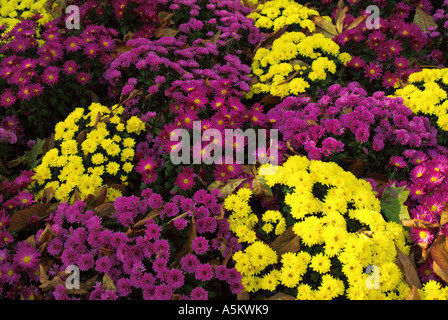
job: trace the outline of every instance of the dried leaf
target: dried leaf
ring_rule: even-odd
[[[357,17],[346,29],[350,30],[355,28],[366,19],[366,16],[359,16],[361,17]]]
[[[308,119],[306,122],[308,126],[318,126],[319,124],[315,121],[311,119]]]
[[[418,25],[423,32],[428,31],[428,27],[433,27],[437,29],[438,25],[435,22],[431,15],[428,14],[419,7],[417,7],[416,10],[413,22],[414,24]]]
[[[38,287],[43,290],[42,291],[46,292],[52,290],[57,286],[61,284],[63,284],[63,282],[59,276],[55,276],[54,278],[50,280],[48,275],[47,272],[50,266],[46,267],[45,265],[40,264],[39,266],[40,270],[40,279],[41,285]]]
[[[420,300],[420,296],[418,290],[419,289],[415,286],[412,286],[412,288],[409,293],[407,297],[406,296],[406,300]]]
[[[250,300],[250,296],[248,292],[244,291],[242,292],[237,294],[237,300]]]
[[[434,273],[438,275],[444,282],[448,284],[448,271],[444,268],[440,266],[439,265],[436,261],[433,261],[433,267]]]
[[[276,251],[279,259],[284,253],[289,252],[296,253],[300,251],[300,237],[295,234],[292,227],[289,227],[280,235],[269,245],[274,251]]]
[[[45,203],[49,203],[52,199],[54,196],[54,189],[51,187],[44,189],[43,199]]]
[[[268,49],[270,49],[272,46],[274,41],[282,36],[286,31],[288,26],[286,26],[266,36],[264,40],[263,40],[259,43],[257,45],[253,51],[255,53],[261,47]]]
[[[230,179],[225,182],[221,181],[216,181],[210,184],[207,189],[210,191],[217,189],[221,192],[221,198],[225,198],[231,194],[232,194],[235,189],[244,181],[248,179],[246,178],[237,178],[233,179]]]
[[[431,245],[429,249],[431,256],[433,260],[433,268],[435,273],[447,283],[448,283],[448,238],[443,235],[439,235],[434,241]]]
[[[167,28],[163,26],[158,28],[154,31],[154,35],[156,38],[169,37],[174,37],[179,31],[179,30],[171,28]]]
[[[49,137],[44,140],[44,143],[42,147],[41,152],[43,154],[47,153],[48,151],[54,148],[55,144],[55,136],[53,132]]]
[[[296,300],[296,298],[283,292],[279,292],[274,295],[268,298],[267,300],[278,300],[283,301]]]
[[[37,203],[33,204],[26,208],[18,211],[11,216],[9,231],[20,231],[25,228],[28,224],[29,218],[35,215],[42,217],[46,215],[49,208],[52,205],[48,203]]]
[[[271,188],[267,185],[264,176],[260,175],[258,175],[253,178],[252,185],[252,190],[254,194],[254,195],[268,197],[272,197],[273,195]]]
[[[347,169],[347,171],[353,172],[352,173],[356,176],[354,177],[360,178],[364,176],[365,168],[366,165],[364,160],[365,156],[363,155],[361,158],[354,161],[353,161]]]
[[[418,219],[403,219],[405,220],[401,220],[402,225],[406,227],[412,228],[425,229],[439,229],[440,227],[440,225],[436,223],[430,223],[426,221]]]
[[[142,227],[145,225],[147,220],[151,220],[156,218],[162,210],[164,208],[160,208],[152,210],[145,218],[144,218],[136,222],[132,227],[134,229]]]
[[[177,219],[183,218],[189,215],[189,212],[185,212],[183,213],[178,215],[167,222],[167,225],[169,225],[173,223],[175,222],[173,221],[179,220]]]
[[[405,274],[405,278],[407,283],[412,286],[414,286],[420,289],[422,288],[422,284],[421,284],[417,269],[414,262],[413,262],[409,256],[405,254],[395,245],[396,250],[398,255],[396,263],[401,268],[403,273]]]
[[[321,16],[314,16],[313,15],[312,20],[316,26],[316,31],[323,34],[328,38],[332,38],[338,34],[336,27],[332,24],[334,23],[328,21]]]
[[[446,207],[445,207],[440,214],[440,225],[443,226],[444,224],[448,223],[448,208]]]
[[[101,217],[109,217],[116,211],[113,202],[108,202],[94,208],[93,210],[96,214],[97,215]]]
[[[342,8],[338,8],[336,12],[335,23],[336,21],[336,29],[339,34],[343,32],[343,26],[347,11],[349,10],[349,7],[346,7]]]
[[[97,207],[101,205],[105,202],[107,194],[107,186],[103,186],[100,190],[92,199],[87,202],[87,208],[91,208],[92,209]]]
[[[37,245],[36,242],[35,235],[32,235],[28,237],[25,241],[32,245],[35,249]]]
[[[282,102],[282,98],[280,97],[269,94],[268,94],[260,100],[260,103],[264,103],[270,105],[276,105]]]
[[[337,6],[337,8],[342,9],[346,6],[343,0],[339,0]]]
[[[158,14],[158,26],[164,25],[171,19],[172,19],[175,14],[176,13],[172,12],[160,11]]]

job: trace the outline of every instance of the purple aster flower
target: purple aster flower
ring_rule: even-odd
[[[218,265],[215,270],[215,274],[217,279],[223,281],[227,280],[227,271],[228,271],[227,267],[223,265]]]
[[[208,292],[204,289],[201,287],[197,287],[193,289],[190,294],[190,299],[193,300],[207,300],[208,298]]]
[[[154,294],[154,299],[157,300],[170,300],[172,296],[173,292],[173,290],[169,285],[165,284],[160,284],[162,285],[156,286]]]
[[[194,252],[200,255],[205,253],[207,252],[209,248],[209,244],[208,240],[205,237],[199,236],[195,238],[192,243],[192,247]]]
[[[240,272],[237,271],[236,268],[230,268],[232,269],[228,269],[227,273],[227,277],[226,281],[230,284],[239,283],[241,282],[241,276]]]
[[[51,240],[48,245],[47,248],[48,253],[49,253],[54,256],[60,253],[62,248],[62,243],[60,239],[56,238],[55,238]]]
[[[94,260],[92,255],[89,253],[85,253],[87,254],[82,254],[79,256],[77,265],[81,271],[86,271],[94,267]]]
[[[117,294],[122,297],[124,297],[128,296],[131,292],[131,284],[129,279],[127,278],[120,278],[117,282],[116,284]]]
[[[203,281],[207,281],[213,278],[213,270],[210,264],[206,263],[202,264],[199,264],[197,268],[196,267],[195,278],[198,280]]]
[[[165,204],[164,209],[164,213],[168,216],[166,217],[171,217],[176,216],[179,212],[179,208],[175,203],[169,202]]]
[[[168,285],[175,290],[181,288],[184,284],[184,277],[183,272],[177,269],[172,269],[168,271],[168,274],[166,280]]]
[[[181,267],[185,272],[189,273],[193,273],[196,271],[197,267],[200,263],[200,262],[197,257],[193,254],[188,254],[181,258]]]
[[[397,141],[402,145],[406,145],[408,143],[409,137],[408,131],[405,129],[397,129],[393,131],[396,136]]]
[[[103,256],[96,261],[96,270],[103,273],[108,273],[112,265],[109,257],[105,256]]]
[[[180,219],[176,219],[173,224],[174,224],[174,227],[179,230],[183,230],[188,224],[188,220],[184,218],[178,218]]]
[[[161,233],[161,228],[152,220],[148,220],[146,223],[146,233],[145,233],[149,240],[155,240],[159,238]]]
[[[149,205],[153,210],[161,207],[163,203],[162,196],[158,194],[154,193],[149,197]]]

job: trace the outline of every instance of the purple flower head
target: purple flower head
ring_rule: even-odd
[[[207,239],[205,237],[199,236],[193,240],[192,246],[193,250],[193,251],[199,255],[204,254],[208,251],[209,247],[209,243]]]
[[[206,263],[202,264],[199,264],[197,268],[196,267],[195,278],[198,280],[203,281],[207,281],[212,279],[214,274],[213,269],[210,264]]]

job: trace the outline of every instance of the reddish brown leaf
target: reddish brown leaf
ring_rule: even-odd
[[[270,93],[260,100],[260,103],[264,103],[270,105],[276,105],[282,102],[282,101],[281,97],[271,95]]]
[[[409,256],[405,254],[396,246],[395,247],[398,255],[396,263],[400,268],[405,275],[406,282],[410,285],[413,286],[417,287],[419,289],[423,288],[422,287],[416,266],[415,265],[415,264]]]
[[[29,218],[35,215],[42,217],[46,215],[49,208],[52,205],[48,203],[37,203],[33,204],[26,208],[18,211],[11,216],[10,226],[9,227],[9,231],[20,231],[25,228],[28,224]]]
[[[259,43],[258,44],[253,51],[255,53],[261,47],[268,49],[270,49],[271,48],[274,41],[282,36],[286,31],[288,26],[286,26],[266,36],[264,40],[263,40]]]
[[[109,217],[116,211],[113,202],[108,202],[94,208],[93,210],[98,216],[103,217]]]
[[[289,252],[296,253],[300,251],[300,237],[295,234],[292,227],[289,227],[270,244],[270,246],[273,250],[277,252],[279,260],[284,253]]]
[[[87,202],[87,207],[90,208],[95,208],[103,204],[104,204],[107,194],[107,186],[103,186],[100,190],[92,199]]]
[[[283,292],[279,292],[274,295],[268,298],[267,300],[278,300],[285,301],[292,300],[296,300],[296,298]]]
[[[434,241],[429,248],[431,256],[433,259],[433,264],[434,272],[440,277],[448,284],[448,238],[443,235],[439,235]]]
[[[248,292],[244,291],[242,292],[237,294],[237,300],[250,300],[250,296]]]

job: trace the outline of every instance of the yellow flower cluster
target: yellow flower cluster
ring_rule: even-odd
[[[411,74],[408,79],[407,85],[403,88],[397,90],[395,94],[402,97],[406,106],[410,108],[415,114],[420,113],[427,115],[433,115],[437,117],[437,123],[440,128],[448,132],[448,102],[446,89],[448,89],[448,68],[443,69],[423,69],[422,71]]]
[[[83,201],[90,195],[95,195],[104,186],[110,184],[127,183],[128,177],[133,169],[135,138],[145,128],[145,124],[138,118],[134,116],[126,121],[122,120],[123,107],[114,106],[110,109],[98,103],[92,103],[87,114],[83,108],[78,108],[68,115],[64,121],[58,123],[55,128],[55,138],[56,146],[45,154],[40,165],[35,168],[34,181],[40,191],[37,195],[38,200],[43,197],[45,189],[52,188],[56,199],[60,201],[73,202],[76,191]],[[122,195],[118,189],[108,188],[107,201],[112,201],[118,196]]]
[[[307,29],[311,32],[315,31],[316,27],[310,17],[319,15],[318,11],[309,8],[291,0],[273,0],[257,6],[257,9],[251,12],[248,17],[253,19],[256,27],[276,31],[288,25],[298,24],[303,29]]]
[[[258,217],[251,209],[247,192],[243,198],[240,191],[226,198],[224,204],[226,209],[230,211],[229,221],[231,230],[235,232],[240,242],[247,243],[247,248],[234,254],[235,266],[242,275],[242,281],[246,291],[253,292],[260,290],[274,291],[279,285],[297,289],[297,299],[333,299],[339,296],[343,296],[348,299],[402,299],[406,297],[410,288],[396,263],[397,255],[396,247],[404,253],[409,254],[410,248],[406,243],[407,233],[402,225],[392,222],[386,222],[381,214],[380,204],[368,182],[358,179],[351,173],[345,171],[335,163],[328,163],[312,160],[299,156],[293,156],[277,169],[275,174],[265,176],[267,185],[273,188],[276,184],[285,187],[291,192],[285,194],[284,202],[288,207],[294,233],[300,238],[301,249],[298,253],[286,252],[280,256],[268,245],[257,239]],[[379,271],[379,289],[373,289],[368,284],[371,275],[365,272],[368,266],[376,266]],[[268,211],[262,215],[261,220],[265,222],[278,221],[284,222],[286,217],[280,218],[277,213]],[[317,275],[320,280],[315,282],[311,274]]]
[[[421,300],[448,300],[448,286],[444,286],[439,282],[434,280],[430,280],[424,284],[422,289],[419,289],[419,295]]]
[[[41,18],[37,20],[38,24],[42,25],[54,19],[45,7],[48,0],[0,0],[0,25],[4,25],[7,27],[0,36],[10,31],[17,23],[21,22],[21,19],[27,19],[32,17],[37,13],[41,15]],[[52,7],[53,9],[57,4],[55,1]]]
[[[253,75],[258,77],[258,81],[251,86],[251,90],[247,95],[248,99],[255,94],[269,93],[275,96],[284,97],[290,95],[297,95],[306,92],[312,83],[316,84],[327,79],[328,74],[335,74],[337,68],[336,61],[344,65],[351,60],[351,56],[347,53],[340,53],[340,47],[332,40],[319,33],[308,36],[301,32],[287,32],[274,41],[271,49],[260,47],[255,53],[253,62],[251,67]]]

